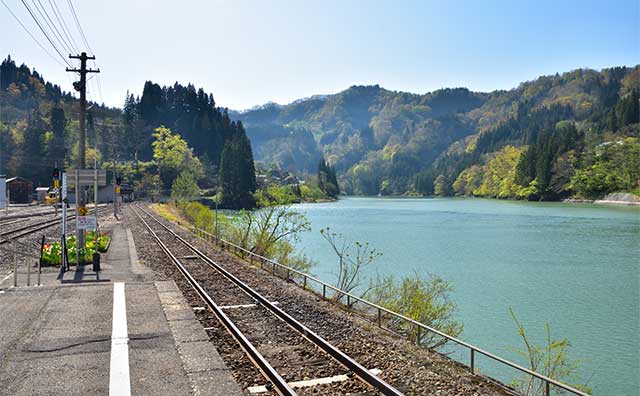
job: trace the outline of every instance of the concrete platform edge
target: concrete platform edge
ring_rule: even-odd
[[[184,368],[195,395],[232,396],[240,396],[244,394],[216,349],[209,339],[208,335],[196,318],[190,306],[178,288],[174,281],[155,281],[155,285],[166,317]],[[174,312],[181,312],[181,315],[175,315]]]

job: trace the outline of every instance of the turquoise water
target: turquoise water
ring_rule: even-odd
[[[465,328],[461,338],[516,362],[527,363],[513,350],[522,346],[508,311],[511,306],[532,337],[541,344],[545,340],[545,322],[550,322],[553,335],[569,338],[572,346],[570,355],[582,361],[579,380],[587,380],[595,395],[640,395],[640,208],[558,203],[539,203],[470,199],[415,199],[345,198],[333,203],[295,205],[311,220],[312,231],[302,236],[297,246],[319,263],[312,271],[324,279],[333,279],[335,260],[318,230],[325,227],[348,236],[350,240],[366,241],[384,254],[366,271],[369,276],[377,271],[401,276],[415,271],[440,275],[456,286],[452,298],[458,306],[456,317],[464,322]],[[480,358],[477,364],[483,372],[509,381],[517,372]],[[453,354],[466,362],[468,353]]]

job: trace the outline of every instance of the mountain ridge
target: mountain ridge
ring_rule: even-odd
[[[473,92],[466,88],[445,88],[423,94],[387,90],[377,85],[355,85],[319,100],[313,99],[295,101],[289,104],[236,115],[244,124],[253,143],[257,160],[278,165],[302,173],[312,173],[319,158],[324,156],[335,166],[347,193],[371,195],[386,193],[395,195],[415,192],[414,182],[417,174],[432,167],[436,159],[442,159],[445,153],[464,150],[482,134],[498,127],[523,111],[532,112],[542,108],[565,106],[571,111],[566,118],[577,122],[581,130],[590,125],[602,129],[603,119],[622,97],[638,87],[639,66],[606,68],[599,71],[591,69],[578,69],[560,74],[541,76],[534,80],[522,82],[515,89],[487,92]],[[522,131],[513,142],[517,146],[525,146]],[[446,175],[455,180],[456,175]]]

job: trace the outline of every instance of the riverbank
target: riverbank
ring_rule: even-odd
[[[564,202],[573,203],[605,204],[610,205],[638,206],[640,206],[640,198],[634,194],[630,193],[612,193],[606,195],[603,199],[597,200],[591,200],[574,198],[570,198],[562,201]]]

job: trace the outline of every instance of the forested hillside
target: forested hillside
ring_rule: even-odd
[[[93,167],[94,157],[100,168],[110,169],[117,160],[117,172],[136,189],[137,195],[184,194],[184,191],[173,191],[173,187],[200,195],[200,188],[210,189],[213,193],[222,192],[223,202],[228,207],[249,207],[254,204],[251,195],[256,188],[253,154],[242,123],[231,120],[226,110],[216,106],[212,95],[190,85],[184,86],[177,83],[168,88],[147,81],[140,98],[126,93],[123,109],[109,108],[89,102],[87,116],[87,167]],[[51,172],[54,166],[74,168],[77,155],[78,129],[78,102],[70,93],[62,92],[58,86],[47,82],[35,71],[23,64],[19,67],[9,56],[0,67],[0,148],[1,172],[9,176],[19,175],[47,187],[51,182]],[[220,175],[221,170],[228,174]]]
[[[379,194],[470,195],[530,199],[557,199],[573,195],[591,198],[615,191],[630,191],[637,188],[640,176],[637,158],[640,130],[638,123],[640,79],[640,67],[631,68],[620,67],[596,71],[587,69],[543,77],[507,91],[475,93],[464,88],[444,89],[422,95],[389,91],[377,86],[355,86],[335,95],[310,97],[287,105],[268,104],[236,115],[245,123],[258,160],[278,163],[283,167],[309,173],[322,155],[338,172],[342,190],[352,194],[375,195]]]

